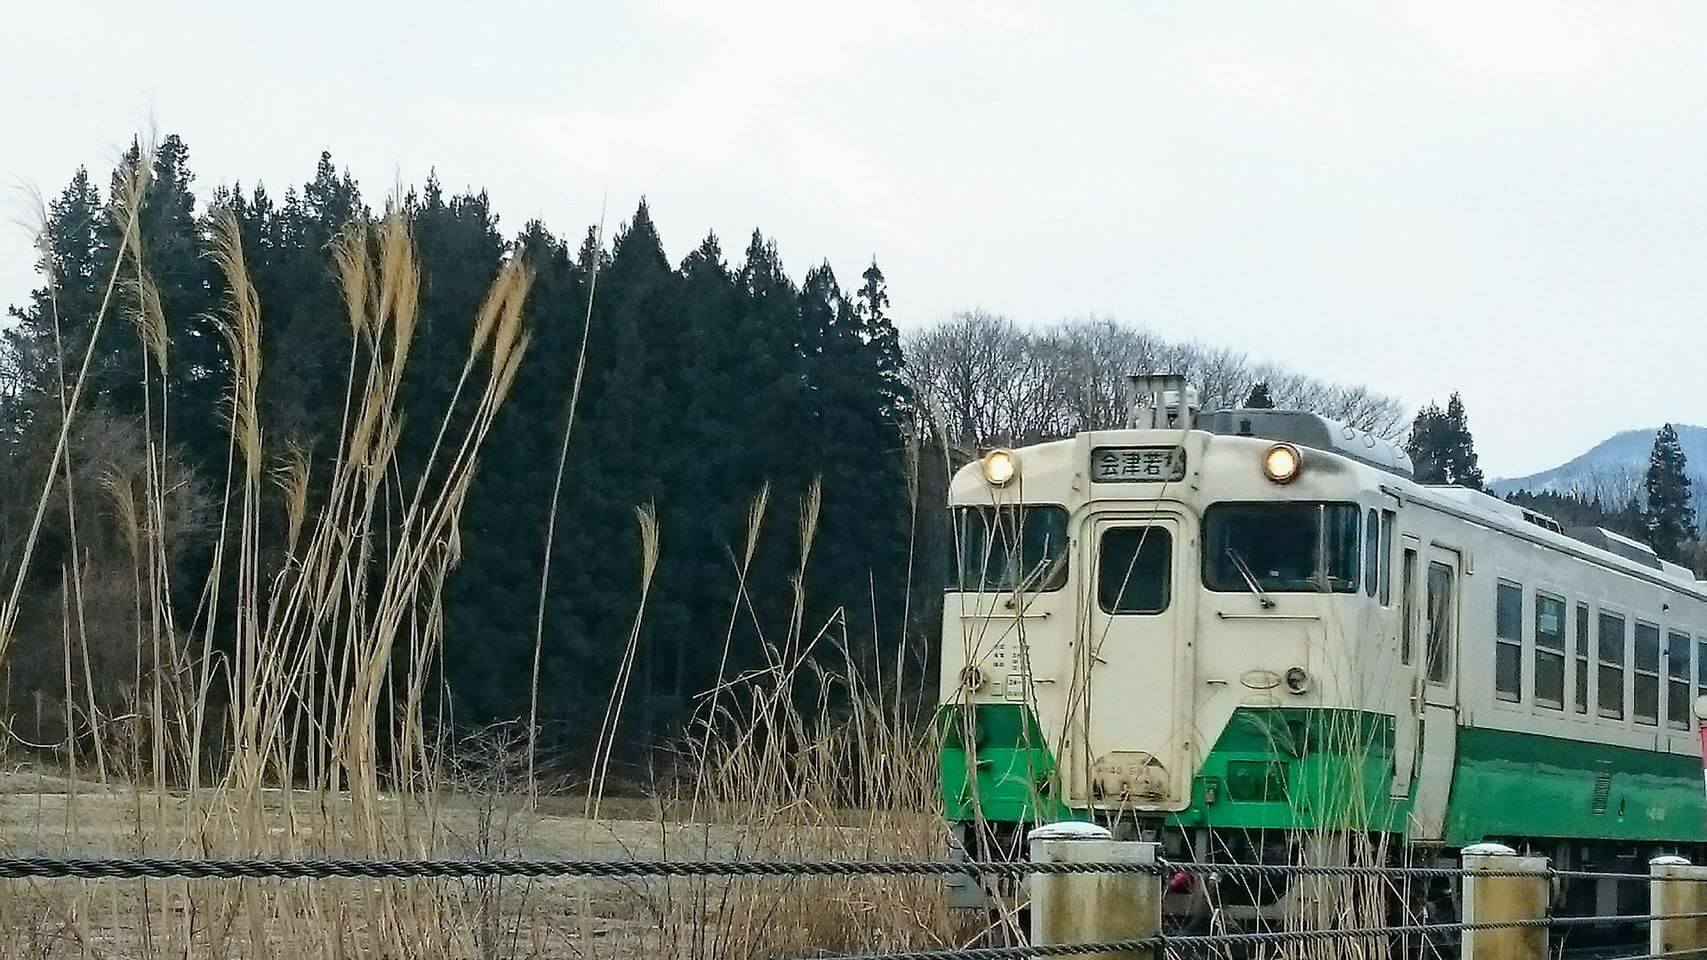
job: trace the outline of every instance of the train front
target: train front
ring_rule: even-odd
[[[1289,421],[1282,412],[1231,411],[1209,415],[1209,427],[1156,414],[1144,428],[1085,433],[1066,440],[989,453],[958,471],[951,482],[957,577],[945,599],[940,687],[944,803],[974,856],[1020,856],[1026,826],[1061,819],[1097,819],[1126,837],[1162,840],[1169,856],[1196,859],[1265,859],[1285,855],[1286,837],[1320,824],[1329,801],[1365,820],[1403,816],[1388,803],[1393,754],[1370,740],[1393,735],[1377,719],[1404,691],[1381,689],[1381,659],[1357,653],[1391,645],[1350,642],[1350,638],[1389,638],[1395,624],[1384,548],[1381,476],[1366,463],[1275,437],[1304,424],[1325,433],[1339,426],[1315,417]],[[1359,797],[1329,797],[1349,783]],[[1357,743],[1329,744],[1336,734]]]

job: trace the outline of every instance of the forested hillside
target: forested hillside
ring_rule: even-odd
[[[901,637],[912,509],[901,428],[909,401],[882,273],[873,262],[845,289],[827,263],[790,278],[776,243],[757,232],[732,256],[710,235],[673,265],[644,200],[601,249],[594,230],[561,238],[536,222],[507,239],[482,193],[451,195],[432,180],[400,199],[422,254],[421,319],[401,389],[401,408],[422,413],[399,434],[399,462],[419,466],[436,442],[428,412],[445,408],[467,355],[467,323],[506,258],[520,256],[537,274],[530,303],[531,347],[466,500],[459,569],[445,586],[447,706],[459,722],[521,717],[527,711],[547,521],[585,332],[587,360],[562,483],[542,646],[540,714],[548,736],[577,741],[604,711],[639,605],[642,565],[635,509],[656,507],[660,547],[632,669],[631,731],[666,732],[714,678],[731,628],[731,672],[764,662],[763,643],[813,642],[787,620],[806,525],[811,527],[806,630],[829,626],[817,642],[868,653]],[[73,557],[67,498],[55,497],[30,570],[9,681],[12,709],[28,718],[44,696],[123,711],[140,627],[127,529],[114,505],[140,478],[146,400],[133,302],[101,331],[69,456],[81,556]],[[222,192],[213,203],[236,211],[262,309],[261,423],[271,450],[296,449],[313,470],[309,497],[323,496],[355,353],[328,247],[336,231],[373,202],[323,154],[311,182],[278,196],[261,187]],[[175,584],[200,584],[210,561],[229,449],[222,402],[231,361],[212,320],[227,295],[204,253],[209,224],[193,199],[188,149],[174,136],[160,146],[140,232],[170,329],[167,441],[174,458],[170,539]],[[117,251],[112,197],[82,170],[48,206],[51,280],[13,312],[5,343],[3,556],[14,565],[58,428],[62,382],[73,379]],[[63,646],[62,587],[80,566],[90,664],[65,675]],[[738,591],[751,504],[764,507],[745,593]],[[197,597],[178,595],[187,622]]]
[[[606,238],[595,225],[560,236],[538,221],[507,233],[482,192],[449,193],[435,179],[398,197],[373,198],[323,154],[308,183],[281,191],[239,185],[198,206],[187,144],[171,136],[152,155],[154,182],[142,201],[137,260],[154,278],[147,290],[121,279],[101,330],[94,330],[120,248],[121,177],[78,172],[46,205],[41,287],[12,313],[2,348],[0,556],[14,578],[85,350],[95,338],[57,494],[50,498],[22,588],[4,701],[19,730],[52,743],[138,708],[153,644],[226,658],[231,612],[205,585],[242,576],[218,559],[238,550],[230,520],[232,354],[218,317],[228,306],[225,273],[209,258],[216,211],[234,214],[260,314],[257,415],[272,469],[256,541],[289,568],[290,523],[326,502],[350,428],[361,346],[337,258],[343,228],[389,210],[403,215],[421,257],[419,322],[397,367],[396,475],[380,513],[406,510],[410,483],[470,421],[466,403],[445,430],[436,424],[468,379],[470,323],[506,262],[533,272],[526,310],[527,351],[467,488],[451,568],[442,583],[443,648],[430,713],[454,728],[529,716],[537,669],[538,714],[547,744],[586,746],[611,711],[622,714],[626,747],[669,739],[717,680],[806,656],[925,688],[950,547],[942,497],[948,469],[978,445],[1036,440],[1121,422],[1125,373],[1177,369],[1205,387],[1205,406],[1236,405],[1258,382],[1281,404],[1320,410],[1392,436],[1404,415],[1394,399],[1251,362],[1236,350],[1167,341],[1143,329],[1099,319],[1034,330],[978,312],[911,328],[906,363],[881,269],[872,261],[844,284],[825,262],[791,274],[775,241],[756,231],[735,251],[710,234],[673,259],[644,199]],[[149,380],[145,354],[162,358],[167,375]],[[155,582],[174,617],[158,621]],[[656,516],[655,549],[640,532]]]

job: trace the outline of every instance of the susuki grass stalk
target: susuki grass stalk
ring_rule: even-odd
[[[540,675],[544,636],[546,603],[551,580],[552,558],[564,476],[583,386],[600,262],[598,253],[603,247],[604,215],[602,210],[594,245],[595,253],[590,262],[588,289],[581,334],[565,417],[564,429],[557,460],[548,512],[535,620],[535,633],[530,677],[528,723],[528,792],[530,805],[537,804],[538,787],[537,768]]]
[[[89,338],[70,397],[65,405],[48,470],[23,547],[12,587],[0,611],[0,661],[4,661],[12,640],[23,589],[61,462],[66,455],[72,424],[80,407],[83,391],[104,323],[114,299],[122,260],[115,259],[98,308],[89,325]],[[142,148],[140,144],[136,161],[121,168],[119,175],[120,189],[115,212],[122,225],[121,243],[128,243],[139,229],[141,201],[152,179],[152,143]],[[49,272],[49,283],[55,283],[54,274]]]
[[[92,742],[101,779],[105,782],[104,732],[96,704],[92,670],[89,663],[86,609],[83,592],[83,572],[75,491],[73,484],[74,467],[71,453],[69,448],[60,461],[67,515],[70,579],[75,601],[77,639],[83,662]],[[53,343],[54,386],[60,423],[65,425],[71,419],[65,375],[65,353],[57,279],[57,268],[48,232],[49,215],[45,203],[36,194],[37,230],[38,269],[51,280],[46,288]],[[67,749],[75,749],[74,731],[67,728]],[[41,731],[33,731],[39,740]]]

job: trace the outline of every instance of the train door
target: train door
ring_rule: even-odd
[[[1457,723],[1457,667],[1462,601],[1462,566],[1459,552],[1435,543],[1423,551],[1424,564],[1421,579],[1422,608],[1420,726],[1421,739],[1412,812],[1412,824],[1414,839],[1441,839],[1454,770]]]
[[[1422,677],[1421,656],[1424,616],[1422,549],[1420,540],[1411,534],[1401,538],[1396,579],[1398,592],[1398,689],[1395,693],[1394,774],[1390,790],[1391,798],[1402,800],[1409,797],[1415,772],[1422,713]]]
[[[1189,802],[1190,766],[1185,751],[1189,749],[1190,703],[1182,688],[1186,647],[1181,641],[1182,625],[1192,623],[1194,593],[1179,519],[1166,515],[1103,515],[1090,517],[1082,549],[1088,553],[1082,609],[1087,613],[1077,675],[1084,678],[1072,750],[1072,793],[1077,801],[1109,809],[1182,810]]]

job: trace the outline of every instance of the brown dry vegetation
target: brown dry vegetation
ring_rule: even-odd
[[[899,676],[864,677],[835,624],[805,624],[798,572],[789,635],[765,638],[766,668],[725,680],[708,694],[670,769],[652,774],[648,802],[607,798],[629,670],[613,689],[590,775],[557,781],[536,772],[532,731],[515,725],[454,737],[435,715],[444,629],[440,594],[461,557],[459,516],[486,437],[529,347],[523,311],[533,276],[520,260],[505,265],[470,324],[469,353],[448,409],[404,423],[397,394],[414,337],[422,277],[406,218],[397,214],[349,225],[332,248],[350,331],[343,430],[329,463],[270,446],[257,414],[263,318],[234,217],[218,217],[214,259],[231,294],[221,321],[233,362],[224,410],[231,448],[221,496],[202,511],[219,533],[209,575],[190,614],[172,604],[173,536],[187,510],[166,434],[167,323],[138,236],[138,210],[149,188],[147,155],[120,172],[124,244],[85,355],[62,358],[61,431],[0,617],[0,660],[21,649],[66,675],[59,742],[33,745],[5,730],[15,772],[0,781],[0,843],[9,852],[187,856],[558,857],[945,857],[928,731]],[[0,884],[0,957],[745,957],[947,943],[963,938],[932,879],[813,879],[785,881],[55,881]],[[96,338],[139,336],[148,398],[136,475],[112,475],[95,503],[63,484]],[[93,671],[90,637],[114,577],[133,584],[136,661],[123,672],[125,711],[104,711],[72,694]],[[72,562],[62,574],[56,637],[19,633],[25,576],[48,508],[72,512]],[[132,563],[125,571],[81,568],[76,516],[116,516]],[[654,514],[640,510],[642,600],[625,641],[631,665],[660,532]],[[407,475],[394,454],[403,430],[434,430],[432,451],[419,475]],[[817,499],[807,497],[799,562],[809,555]],[[754,509],[746,559],[761,535],[762,500]]]

